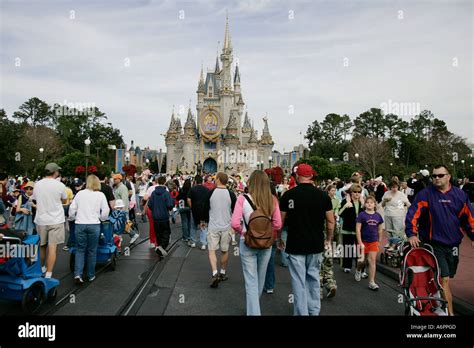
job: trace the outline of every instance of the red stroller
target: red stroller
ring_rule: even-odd
[[[443,289],[440,283],[440,279],[438,263],[431,246],[422,242],[418,248],[411,248],[410,243],[405,243],[402,247],[402,258],[400,277],[400,285],[404,288],[405,310],[405,315],[414,316],[448,316],[447,305],[447,301],[442,298],[442,293]]]

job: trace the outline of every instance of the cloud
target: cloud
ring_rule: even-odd
[[[446,3],[401,1],[396,3],[377,2],[245,1],[113,1],[75,1],[65,2],[47,1],[1,2],[1,81],[0,102],[10,116],[28,97],[37,96],[50,103],[66,100],[73,102],[94,102],[123,133],[127,142],[133,139],[137,145],[164,148],[163,134],[168,127],[172,106],[188,106],[190,97],[194,106],[201,61],[205,68],[214,66],[218,41],[223,42],[225,16],[228,11],[235,59],[239,57],[243,97],[259,132],[263,127],[262,117],[268,112],[270,130],[278,150],[289,149],[301,142],[300,135],[314,119],[322,120],[327,113],[349,114],[353,118],[371,107],[376,107],[385,102],[416,102],[446,122],[451,130],[474,141],[472,66],[473,62],[472,3],[464,1]],[[16,57],[21,58],[21,67],[15,67]]]

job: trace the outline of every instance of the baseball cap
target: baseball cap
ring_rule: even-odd
[[[420,174],[425,177],[429,176],[429,171],[425,169],[423,169],[419,171],[418,174]]]
[[[120,174],[115,174],[111,177],[113,177],[113,179],[117,179],[122,180],[123,178],[124,177]]]
[[[310,165],[306,164],[302,163],[304,164],[300,164],[297,168],[297,172],[296,172],[299,176],[308,177],[312,177],[314,172],[312,167]]]
[[[60,171],[62,168],[57,165],[58,164],[51,162],[53,163],[49,163],[45,166],[45,170],[51,173],[53,173],[57,171]]]
[[[74,186],[81,186],[83,183],[84,182],[80,179],[76,179],[74,182]]]

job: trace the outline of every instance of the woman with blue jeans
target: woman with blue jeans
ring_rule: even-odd
[[[240,255],[245,282],[246,296],[246,308],[247,315],[261,315],[259,299],[263,291],[266,273],[271,254],[272,249],[259,249],[249,248],[245,243],[245,238],[240,238]],[[249,193],[248,197],[258,209],[262,210],[266,215],[272,219],[272,226],[273,230],[279,230],[281,227],[281,219],[278,201],[271,193],[269,179],[266,173],[257,169],[251,175],[247,183]],[[240,195],[237,200],[232,217],[231,225],[234,230],[244,236],[246,232],[246,228],[253,210],[251,206],[244,195]]]
[[[100,233],[101,220],[105,221],[108,217],[110,210],[105,196],[101,191],[101,185],[97,176],[93,175],[88,175],[85,189],[77,193],[72,202],[69,209],[69,219],[75,219],[75,228],[76,250],[74,276],[74,280],[76,284],[83,284],[82,276],[86,254],[88,267],[87,272],[88,280],[92,282],[95,278],[95,272],[97,249]]]
[[[177,197],[180,216],[181,216],[182,232],[182,237],[183,241],[187,242],[191,240],[191,210],[187,202],[187,198],[191,187],[191,179],[186,179],[182,187],[179,191],[178,197]]]

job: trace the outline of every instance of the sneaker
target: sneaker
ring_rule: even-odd
[[[155,250],[155,251],[158,250],[160,251],[161,256],[167,256],[168,254],[168,252],[161,246],[157,246]]]
[[[188,244],[189,247],[194,248],[196,247],[196,243],[191,241],[189,241]]]
[[[361,275],[362,275],[361,271],[359,271],[357,270],[355,274],[355,280],[359,282],[360,280],[361,282]]]
[[[79,276],[75,276],[74,279],[75,284],[79,284],[80,285],[84,283],[83,279]]]
[[[351,269],[349,268],[344,268],[343,272],[344,270],[344,273],[350,273],[351,271]]]
[[[331,287],[333,288],[330,288],[328,292],[326,297],[329,298],[334,297],[336,294],[337,288],[335,287]]]
[[[229,279],[227,275],[227,274],[220,273],[219,276],[219,280],[221,281],[225,281]]]
[[[42,273],[46,273],[47,272],[47,268],[44,266],[43,265],[41,269]]]
[[[362,279],[364,279],[368,278],[368,274],[365,272],[363,272],[361,276]]]
[[[95,280],[96,276],[92,276],[94,277],[88,279],[89,282],[91,282]]]
[[[376,291],[380,288],[379,287],[375,282],[371,282],[370,284],[369,282],[369,289],[374,290],[372,291]]]
[[[183,237],[182,240],[183,242],[187,242],[190,240],[187,238]]]
[[[217,274],[212,277],[212,281],[210,287],[213,288],[217,288],[218,286],[218,284],[220,280],[220,278],[219,274]]]
[[[155,243],[150,243],[150,248],[153,249],[156,247]]]
[[[69,248],[67,245],[62,248],[64,251],[68,251],[69,249]]]
[[[274,293],[274,289],[264,289],[264,291],[268,294],[273,294]]]
[[[201,248],[201,250],[206,250],[206,245],[202,245]]]
[[[131,238],[130,243],[131,244],[135,243],[138,238],[139,238],[139,234],[138,233],[136,234]]]

